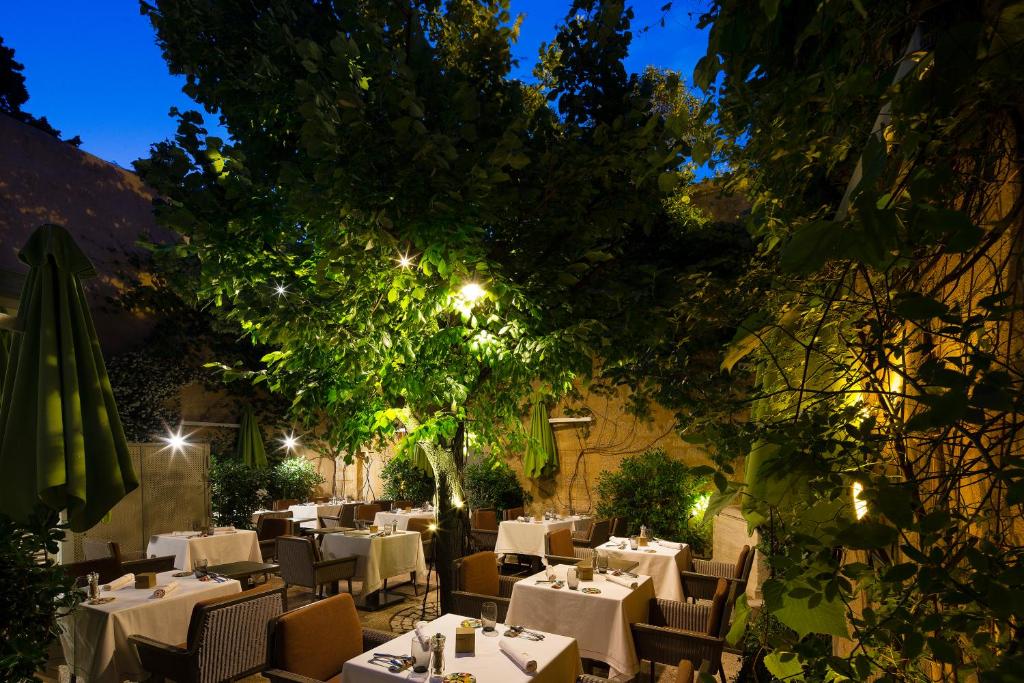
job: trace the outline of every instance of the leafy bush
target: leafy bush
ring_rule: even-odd
[[[253,511],[269,505],[271,487],[276,470],[255,468],[231,457],[211,457],[210,477],[212,510],[217,523],[223,525],[233,525],[239,528],[250,528]]]
[[[486,508],[491,507],[501,510],[527,505],[532,498],[521,486],[514,471],[505,463],[498,461],[482,461],[468,464],[464,471],[464,487],[468,504],[473,508]]]
[[[710,549],[711,531],[709,522],[700,522],[700,515],[706,505],[710,481],[704,476],[694,474],[686,464],[670,457],[662,449],[653,449],[638,455],[629,456],[623,459],[618,470],[601,472],[596,489],[599,497],[598,512],[602,517],[620,516],[629,519],[634,530],[645,524],[655,536],[689,543],[696,554],[703,555]]]
[[[315,462],[302,457],[293,457],[282,460],[273,467],[270,494],[276,499],[291,499],[306,500],[311,497],[316,487],[325,482],[324,477],[318,472]]]
[[[381,478],[383,482],[383,493],[385,498],[393,500],[408,500],[418,503],[430,500],[434,497],[435,484],[432,475],[414,464],[409,458],[403,455],[399,455],[390,459],[381,471]]]
[[[57,514],[41,512],[33,516],[25,526],[17,524],[5,516],[0,516],[0,585],[5,586],[0,595],[0,651],[0,680],[9,681],[35,680],[34,675],[46,665],[49,647],[59,632],[58,619],[69,612],[79,600],[81,593],[71,590],[72,581],[45,553],[55,554],[64,531],[56,527]]]

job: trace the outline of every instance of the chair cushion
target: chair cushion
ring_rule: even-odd
[[[548,533],[548,554],[566,557],[574,557],[574,546],[570,528],[564,528]]]
[[[472,528],[475,529],[494,531],[498,531],[498,525],[496,511],[492,509],[480,509],[473,512]]]
[[[286,613],[278,619],[273,629],[271,661],[272,666],[293,673],[323,681],[340,681],[340,673],[345,662],[362,653],[362,629],[352,596],[345,592]]]
[[[693,683],[693,677],[694,671],[693,664],[689,661],[684,659],[679,662],[677,669],[677,673],[675,683]]]
[[[499,577],[497,565],[497,556],[494,552],[483,551],[462,558],[459,570],[459,584],[462,591],[491,596],[499,596]]]
[[[712,601],[711,609],[708,618],[707,634],[717,638],[722,625],[722,621],[728,595],[729,583],[725,578],[719,578],[717,585]]]

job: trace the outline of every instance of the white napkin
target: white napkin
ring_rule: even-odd
[[[215,527],[214,530],[215,533],[220,533],[235,532],[236,530],[234,526],[223,526],[219,527]]]
[[[176,590],[179,586],[178,581],[172,581],[166,585],[155,590],[151,597],[153,598],[160,599],[164,597],[168,594]]]
[[[538,666],[536,660],[530,658],[528,653],[520,651],[505,638],[499,639],[499,649],[513,661],[520,668],[525,672],[532,674],[537,672]]]
[[[133,573],[128,573],[102,586],[102,590],[107,591],[115,591],[134,583],[135,577]]]
[[[637,588],[638,584],[637,580],[627,576],[616,576],[612,574],[605,574],[607,580],[630,589],[634,589]]]
[[[687,544],[675,542],[662,540],[659,539],[657,542],[660,546],[672,549],[678,550],[683,548]]]
[[[420,640],[424,648],[429,648],[430,638],[431,637],[427,628],[429,622],[423,621],[418,621],[415,626],[415,634]]]

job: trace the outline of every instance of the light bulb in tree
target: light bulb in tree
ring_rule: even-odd
[[[293,432],[291,432],[283,437],[282,442],[284,449],[290,452],[294,450],[298,447],[300,443],[299,438],[295,436]]]
[[[462,286],[460,292],[460,296],[466,301],[471,303],[476,301],[486,295],[486,290],[479,284],[475,282],[469,282]]]
[[[274,289],[275,293],[278,297],[284,297],[287,293],[287,288],[281,284],[277,284]]]
[[[400,267],[404,269],[407,269],[414,265],[414,257],[410,256],[408,252],[400,255],[397,260]]]

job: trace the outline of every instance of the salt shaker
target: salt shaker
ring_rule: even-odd
[[[435,676],[443,676],[445,663],[444,658],[445,635],[438,633],[430,638],[431,652],[431,673]]]

